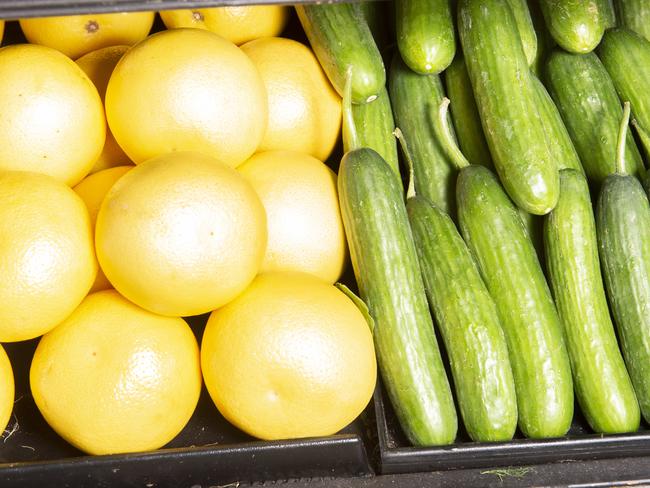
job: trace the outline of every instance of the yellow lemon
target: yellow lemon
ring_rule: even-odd
[[[289,17],[289,7],[277,5],[255,5],[253,6],[237,6],[163,11],[159,12],[164,24],[168,29],[181,28],[197,28],[211,31],[232,42],[239,45],[257,38],[280,35],[285,27]]]
[[[87,294],[95,278],[97,268],[94,255],[92,230],[88,212],[82,200],[72,189],[48,176],[26,172],[0,172],[0,254],[0,342],[22,341],[42,335],[57,325],[73,311]]]
[[[0,20],[0,43],[2,42],[4,30],[4,20]]]
[[[119,292],[141,307],[163,315],[188,316],[211,311],[236,297],[252,280],[259,270],[265,252],[267,235],[264,209],[252,186],[234,169],[202,154],[184,152],[160,156],[137,166],[119,179],[108,192],[100,208],[96,225],[96,248],[99,262],[108,279]]]
[[[296,41],[282,38],[263,38],[244,44],[241,48],[249,57],[257,67],[265,84],[268,96],[268,126],[258,151],[275,150],[292,150],[309,154],[324,162],[329,157],[338,139],[341,125],[341,99],[329,82],[313,52],[306,46]]]
[[[32,171],[50,175],[70,185],[74,185],[86,176],[101,153],[105,138],[105,118],[101,100],[95,87],[86,75],[73,61],[51,48],[24,44],[10,46],[0,49],[0,150],[0,169]]]
[[[335,287],[309,275],[298,273],[261,273],[246,290],[232,302],[211,314],[203,335],[201,349],[201,362],[204,380],[214,402],[225,418],[244,431],[261,439],[282,439],[334,434],[356,418],[363,410],[372,396],[376,380],[376,363],[371,333],[363,316],[350,299]]]
[[[83,199],[89,212],[93,233],[99,209],[107,193],[117,180],[127,172],[133,168],[133,166],[119,166],[111,168],[105,169],[88,176],[72,189]],[[99,266],[97,275],[90,291],[93,292],[112,288],[112,286]]]
[[[128,51],[117,65],[110,79],[106,94],[106,107],[108,122],[116,140],[129,157],[137,164],[156,156],[176,151],[200,151],[232,166],[242,163],[255,152],[263,136],[267,121],[267,100],[263,82],[253,63],[237,46],[213,33],[196,29],[176,29],[157,33]]]
[[[8,357],[3,347],[0,344],[0,434],[4,431],[9,422],[10,417],[13,410],[14,403],[15,389],[13,371]]]
[[[183,429],[196,407],[201,389],[199,350],[195,337],[186,322],[179,318],[163,317],[146,311],[129,302],[112,289],[90,294],[67,319],[41,339],[35,352],[30,371],[30,384],[34,401],[47,422],[60,436],[79,449],[89,454],[107,454],[133,452],[157,449],[169,442]]]
[[[95,85],[103,102],[107,86],[110,77],[117,63],[129,48],[129,46],[111,46],[93,51],[79,58],[76,62]],[[124,152],[116,142],[110,130],[107,130],[105,143],[101,154],[89,172],[92,173],[111,167],[131,164],[131,162]]]
[[[346,241],[339,206],[336,174],[322,162],[306,154],[287,151],[269,151],[256,154],[237,169],[252,183],[264,206],[267,217],[268,241],[266,253],[261,271],[299,271],[312,274],[330,283],[334,283],[342,273],[346,262],[347,252]]]
[[[127,13],[97,14],[21,19],[19,23],[25,36],[30,43],[44,45],[58,50],[73,59],[95,50],[105,47],[119,45],[133,45],[146,37],[150,32],[155,16],[155,12],[129,12]]]

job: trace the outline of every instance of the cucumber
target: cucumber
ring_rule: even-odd
[[[391,64],[389,76],[389,92],[396,124],[401,130],[408,142],[413,164],[416,193],[429,199],[447,213],[451,215],[455,214],[454,188],[457,171],[454,166],[448,159],[434,136],[431,120],[431,114],[440,103],[444,96],[442,84],[438,75],[418,75],[406,66],[399,55],[395,55]]]
[[[519,215],[530,239],[535,249],[542,268],[544,268],[545,263],[544,256],[543,231],[543,221],[544,217],[530,214],[519,208],[518,209]]]
[[[387,43],[388,39],[387,32],[387,20],[386,4],[384,1],[378,0],[365,1],[361,1],[355,4],[360,10],[362,16],[368,25],[378,48],[381,52]]]
[[[421,74],[437,74],[446,69],[452,61],[456,50],[454,29],[449,0],[395,0],[396,31],[398,48],[402,58],[410,69]]]
[[[620,433],[636,431],[639,427],[640,415],[637,399],[620,351],[610,316],[601,276],[595,223],[589,188],[583,175],[572,168],[560,171],[560,198],[556,207],[545,219],[544,237],[549,277],[558,311],[564,326],[567,347],[570,357],[576,394],[580,407],[592,429],[599,433]]]
[[[462,53],[459,49],[451,65],[444,72],[447,97],[451,100],[450,110],[460,148],[471,164],[480,164],[490,168],[493,167],[492,160],[481,124],[476,103]]]
[[[541,77],[543,64],[550,53],[556,44],[546,27],[543,15],[538,0],[528,0],[528,7],[536,34],[537,42],[537,46],[536,57],[530,68],[536,76]]]
[[[605,28],[607,13],[603,11],[602,0],[540,0],[541,9],[549,32],[559,46],[569,52],[585,54],[593,51],[602,39]]]
[[[650,130],[650,41],[630,30],[621,28],[615,28],[607,31],[598,49],[598,55],[610,76],[621,100],[630,102],[632,112],[636,120],[645,131]]]
[[[612,314],[619,334],[620,344],[644,419],[650,423],[650,316],[647,312],[650,308],[650,204],[638,179],[627,172],[624,158],[619,147],[617,172],[607,177],[602,185],[597,204],[597,230],[602,269]]]
[[[459,0],[458,11],[458,27],[466,64],[486,137],[496,169],[507,192],[518,206],[530,213],[541,215],[548,213],[556,204],[558,196],[559,178],[558,169],[548,150],[544,126],[537,107],[537,96],[512,11],[506,3],[499,0]]]
[[[634,31],[648,40],[650,40],[650,3],[646,0],[615,0],[616,15],[620,26]]]
[[[352,103],[367,103],[373,101],[385,85],[386,77],[382,58],[368,26],[359,9],[350,3],[336,3],[334,4],[303,4],[295,6],[298,17],[315,54],[334,88],[342,95],[348,70],[352,68]]]
[[[460,412],[467,432],[472,440],[481,442],[511,440],[517,425],[517,407],[514,383],[506,343],[494,302],[488,292],[471,255],[450,217],[424,197],[414,196],[407,200],[407,209],[428,297],[443,339],[451,367]]]
[[[577,55],[558,50],[553,52],[547,61],[545,69],[545,79],[550,92],[557,105],[578,153],[588,179],[598,187],[607,176],[615,171],[615,156],[619,125],[623,112],[615,87],[605,68],[595,54]],[[643,169],[642,160],[631,133],[626,138],[626,159],[630,172],[639,176]]]
[[[538,101],[539,113],[543,121],[549,147],[552,157],[556,162],[560,170],[570,168],[578,171],[584,173],[580,160],[573,143],[555,104],[551,97],[542,83],[534,74],[531,78],[536,90],[538,97]]]
[[[512,10],[519,34],[529,66],[533,65],[537,57],[538,42],[530,11],[526,0],[506,0]]]
[[[596,0],[600,12],[602,13],[604,25],[605,30],[616,27],[617,25],[616,10],[615,12],[614,0]]]

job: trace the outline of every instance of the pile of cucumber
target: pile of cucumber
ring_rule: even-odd
[[[343,139],[345,152],[337,177],[341,210],[359,291],[375,323],[373,334],[383,382],[404,432],[415,446],[442,445],[456,441],[459,419],[473,441],[507,441],[518,431],[530,438],[561,437],[569,431],[574,414],[574,399],[595,433],[623,433],[638,430],[641,416],[650,423],[650,206],[644,161],[650,157],[650,2],[635,0],[397,0],[389,2],[297,6],[298,16],[322,67],[344,101]],[[445,363],[435,330],[444,344]]]

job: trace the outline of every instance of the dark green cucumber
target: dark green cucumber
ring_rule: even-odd
[[[336,3],[334,4],[302,4],[295,7],[299,19],[316,56],[335,89],[342,95],[348,70],[352,69],[352,103],[367,103],[375,99],[385,84],[386,78],[382,58],[369,28],[359,8],[349,3]]]
[[[605,31],[606,30],[617,26],[617,20],[615,8],[614,4],[614,0],[596,0],[600,12],[602,13]]]
[[[634,31],[650,41],[650,3],[646,0],[616,0],[615,3],[617,19],[620,26]]]
[[[457,171],[448,159],[434,136],[431,118],[431,114],[444,98],[442,83],[437,75],[419,75],[408,68],[397,54],[391,64],[389,80],[389,91],[396,125],[400,128],[408,143],[412,159],[417,194],[427,198],[451,215],[455,214],[454,188]]]
[[[514,383],[506,343],[494,302],[488,292],[471,255],[450,217],[425,198],[416,196],[408,199],[407,209],[428,297],[443,339],[451,367],[457,401],[466,430],[473,441],[495,441],[511,439],[517,426],[517,407]]]
[[[595,223],[589,188],[583,175],[575,170],[568,169],[560,172],[560,196],[557,207],[545,218],[544,237],[549,277],[558,311],[565,328],[565,336],[573,373],[576,395],[582,411],[592,429],[599,433],[620,433],[637,431],[640,418],[638,402],[623,359],[619,350],[615,332],[610,316],[601,276]]]
[[[512,10],[519,34],[529,66],[532,66],[537,57],[538,42],[536,33],[528,6],[527,0],[506,0]]]
[[[619,28],[615,28],[607,31],[598,49],[598,55],[610,76],[621,100],[630,102],[632,111],[636,120],[644,130],[650,131],[650,41],[630,30]]]
[[[486,168],[479,166],[468,166],[460,172],[457,188],[458,214],[462,234],[476,259],[488,289],[496,304],[508,344],[517,393],[520,428],[526,437],[538,438],[563,436],[569,429],[573,415],[573,390],[569,360],[563,339],[562,327],[538,258],[517,210],[503,190],[496,177]]]
[[[452,61],[456,50],[454,29],[449,0],[395,0],[395,8],[397,43],[400,54],[406,65],[412,70],[421,74],[437,74],[446,69]]]
[[[589,180],[599,186],[606,177],[615,171],[615,156],[619,125],[623,112],[616,90],[605,68],[595,54],[577,55],[557,50],[551,54],[546,64],[545,77],[548,88],[562,116]],[[631,173],[639,176],[643,169],[643,163],[631,133],[627,135],[626,144],[626,160]]]
[[[395,126],[389,98],[386,89],[382,88],[377,99],[370,103],[352,106],[352,112],[360,146],[374,149],[391,167],[399,178],[400,174],[396,140],[393,134]],[[350,144],[346,132],[346,126],[344,125],[343,143],[345,152],[350,150]]]
[[[381,373],[390,398],[402,427],[411,443],[418,446],[448,444],[454,441],[457,429],[457,418],[450,387],[441,358],[433,327],[402,192],[389,165],[374,150],[363,148],[348,152],[343,158],[339,169],[338,182],[340,205],[354,271],[361,295],[368,307],[375,323],[374,340]]]
[[[537,38],[537,46],[536,57],[530,69],[540,78],[543,71],[543,65],[550,52],[552,51],[556,44],[546,27],[544,19],[538,0],[528,0],[528,7],[535,30]]]
[[[580,172],[584,173],[580,160],[570,136],[559,112],[553,100],[542,83],[534,74],[531,78],[537,92],[539,113],[543,121],[547,137],[548,145],[552,157],[556,162],[559,169],[571,168]]]
[[[451,114],[460,148],[471,164],[479,164],[489,167],[493,167],[492,160],[482,127],[470,81],[461,51],[459,49],[454,60],[445,72],[445,83],[447,95],[451,102],[450,106]]]
[[[361,1],[355,4],[360,10],[363,17],[368,25],[379,50],[382,51],[387,42],[387,6],[385,2],[380,0],[369,0]]]
[[[500,0],[459,0],[458,11],[458,27],[468,73],[471,81],[484,131],[497,172],[508,193],[518,206],[530,213],[541,215],[548,213],[557,203],[559,182],[558,168],[548,149],[544,126],[537,107],[537,94],[531,79],[531,75],[513,14],[507,3]]]
[[[607,12],[603,12],[602,0],[539,0],[548,30],[559,46],[570,52],[583,54],[593,51],[602,39],[605,27]]]

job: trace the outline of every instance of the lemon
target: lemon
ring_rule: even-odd
[[[299,271],[312,274],[330,283],[334,283],[342,274],[346,262],[347,252],[346,241],[339,206],[336,174],[322,162],[306,154],[288,151],[269,151],[256,154],[237,169],[251,182],[264,205],[267,217],[268,243],[261,271]]]
[[[95,278],[97,269],[94,255],[91,224],[88,212],[82,200],[72,189],[48,176],[26,172],[5,172],[0,173],[0,266],[0,342],[22,341],[42,335],[57,325],[73,311],[87,294]]]
[[[72,189],[83,199],[89,212],[93,233],[100,206],[107,193],[117,180],[127,172],[133,168],[133,166],[119,166],[111,168],[105,169],[88,176]],[[99,266],[98,268],[97,275],[90,291],[93,292],[112,288],[112,286]]]
[[[208,31],[195,29],[174,29],[154,34],[128,51],[116,66],[108,85],[105,101],[108,121],[116,140],[128,156],[137,164],[156,156],[176,151],[200,151],[232,166],[237,166],[254,153],[263,137],[267,121],[267,102],[265,89],[261,77],[250,59],[234,44]]]
[[[160,156],[137,166],[119,179],[105,197],[98,214],[96,226],[96,249],[99,262],[108,279],[120,293],[143,308],[163,315],[188,316],[209,312],[235,298],[252,280],[259,270],[265,252],[267,235],[264,209],[252,186],[234,169],[202,154],[184,152]]]
[[[0,436],[8,424],[13,409],[15,392],[15,388],[13,372],[10,361],[3,347],[0,344]]]
[[[95,87],[85,74],[73,61],[51,48],[25,44],[5,47],[0,50],[0,151],[0,169],[18,170],[39,172],[50,175],[72,186],[81,180],[90,170],[102,151],[105,139],[105,118],[101,100]]]
[[[238,45],[262,37],[277,36],[281,34],[289,18],[289,7],[277,5],[256,5],[252,6],[239,6],[161,11],[160,15],[167,29],[182,28],[197,28],[211,31]]]
[[[341,125],[341,99],[329,82],[313,52],[306,46],[296,41],[282,38],[263,38],[244,44],[241,48],[249,57],[257,67],[265,84],[268,96],[268,126],[258,151],[275,150],[292,150],[309,154],[324,162],[329,157],[338,139]]]
[[[283,439],[334,434],[356,418],[363,410],[372,396],[377,375],[372,336],[363,316],[350,299],[334,287],[305,273],[261,273],[242,294],[229,304],[211,314],[203,335],[201,347],[201,363],[204,380],[211,397],[224,417],[243,431],[261,439]]]
[[[100,48],[117,45],[133,45],[146,37],[151,29],[155,16],[155,12],[129,12],[127,13],[97,14],[51,17],[21,19],[19,23],[25,36],[30,43],[44,45],[58,50],[73,59]]]
[[[4,31],[4,20],[0,20],[0,43],[2,42]]]
[[[201,387],[199,351],[196,340],[189,326],[180,318],[163,317],[143,310],[125,299],[112,289],[90,294],[67,319],[41,339],[35,352],[30,371],[30,385],[34,401],[47,422],[60,436],[79,449],[89,454],[107,454],[133,452],[157,449],[169,442],[183,429],[197,405]]]
[[[102,100],[104,100],[107,85],[110,77],[117,63],[129,48],[129,46],[110,46],[93,51],[77,59],[76,63],[86,74],[95,85]],[[92,173],[111,167],[132,164],[128,157],[116,142],[110,130],[107,130],[105,143],[101,154],[89,172]]]

